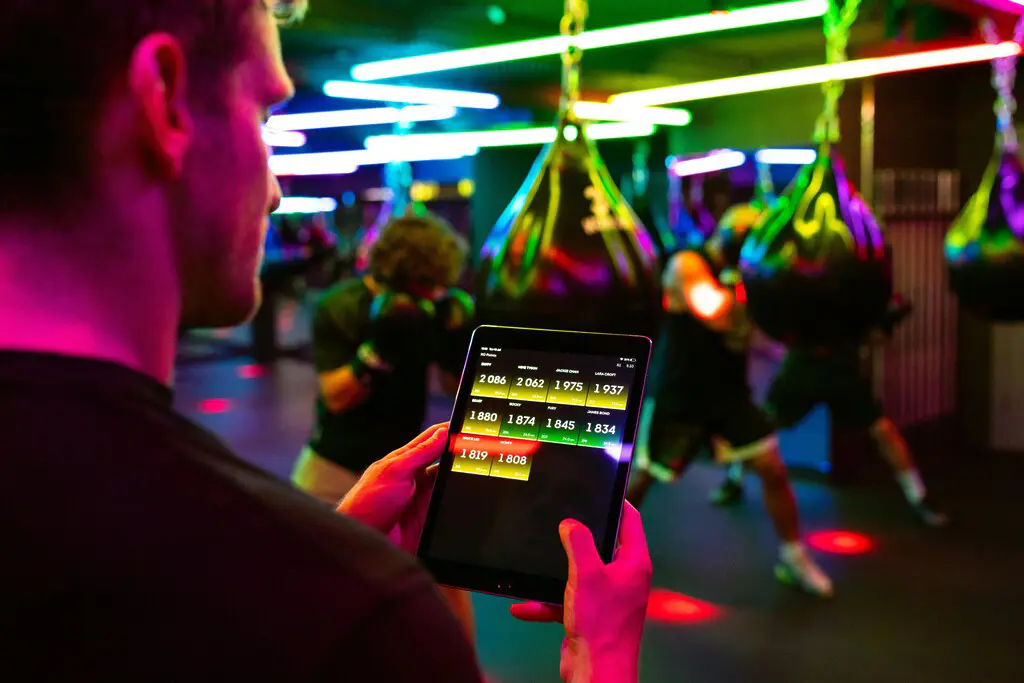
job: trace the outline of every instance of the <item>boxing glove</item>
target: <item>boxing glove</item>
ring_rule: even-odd
[[[427,355],[423,352],[425,340],[429,339],[436,311],[432,302],[402,293],[386,292],[374,297],[370,307],[370,335],[357,349],[356,357],[350,364],[358,377],[391,373],[399,364]]]
[[[475,304],[471,295],[461,289],[453,288],[446,291],[444,295],[435,301],[436,317],[435,315],[434,356],[441,369],[451,374],[461,375],[474,326],[475,316]]]

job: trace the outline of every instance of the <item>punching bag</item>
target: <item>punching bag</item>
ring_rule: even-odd
[[[948,232],[945,241],[945,250],[951,287],[965,308],[995,322],[1024,322],[1024,168],[1016,152],[1004,149],[996,152],[988,166],[978,189],[968,201]]]
[[[476,290],[479,315],[482,323],[519,326],[653,335],[660,315],[659,257],[651,234],[624,200],[591,140],[565,115],[558,123],[556,140],[543,150],[523,184],[496,224],[483,245]]]
[[[835,347],[860,342],[883,315],[892,293],[891,263],[881,228],[851,182],[846,177],[842,161],[828,143],[823,145],[814,163],[804,167],[748,237],[741,250],[740,267],[747,294],[748,311],[756,324],[768,335],[789,346]]]

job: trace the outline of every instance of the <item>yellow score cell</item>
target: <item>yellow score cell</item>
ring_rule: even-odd
[[[604,382],[598,381],[590,385],[586,401],[586,407],[620,410],[625,410],[628,402],[628,386],[611,382]]]
[[[498,436],[501,430],[502,414],[499,410],[490,408],[483,405],[473,405],[472,403],[467,411],[463,426],[463,432],[474,434]]]
[[[492,370],[485,369],[476,373],[471,391],[472,396],[499,398],[509,398],[510,383],[508,375],[501,373],[497,373]]]
[[[490,476],[495,477],[524,481],[528,480],[532,464],[533,455],[526,455],[512,454],[500,452],[496,454],[492,454],[493,462],[490,472]]]
[[[552,380],[552,385],[548,393],[547,402],[557,404],[582,406],[587,405],[587,392],[588,388],[586,383],[580,379],[566,375],[565,377],[557,377]]]
[[[516,376],[514,381],[511,385],[508,395],[508,399],[542,402],[546,400],[551,383],[549,379],[545,378],[526,376]]]
[[[486,476],[491,474],[493,459],[491,455],[487,450],[476,448],[460,448],[454,453],[452,471],[457,472]]]

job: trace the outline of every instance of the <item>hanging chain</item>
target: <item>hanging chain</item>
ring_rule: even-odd
[[[1017,56],[993,59],[993,68],[992,85],[998,95],[994,108],[997,121],[997,132],[1002,150],[1016,152],[1019,146],[1013,119],[1016,107],[1016,102],[1012,91],[1015,83]],[[997,32],[995,24],[990,18],[983,18],[980,23],[980,30],[987,43],[996,44],[1002,42]],[[1024,16],[1020,16],[1015,26],[1013,41],[1019,44],[1024,40]]]
[[[847,58],[847,47],[851,28],[857,17],[860,0],[845,0],[841,10],[838,4],[841,0],[829,0],[827,10],[823,18],[826,43],[826,64],[837,64],[845,62]],[[825,82],[822,86],[825,102],[824,108],[816,123],[814,138],[816,142],[838,142],[840,135],[838,109],[838,102],[846,83],[841,80]]]
[[[561,113],[571,115],[572,110],[580,95],[580,64],[582,57],[582,49],[578,47],[573,39],[584,31],[584,27],[588,14],[588,5],[587,0],[565,0],[565,11],[560,24],[560,34],[569,38],[566,49],[562,56],[563,69],[562,86]]]
[[[410,161],[393,159],[386,164],[384,172],[385,187],[390,190],[392,194],[391,203],[394,217],[408,214],[412,208],[410,193],[412,182],[412,167]],[[393,126],[393,135],[403,138],[411,134],[415,122],[404,116],[404,108],[402,108],[398,119]],[[404,148],[405,145],[396,145],[396,149]]]

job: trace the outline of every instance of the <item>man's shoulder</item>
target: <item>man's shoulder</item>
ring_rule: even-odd
[[[317,303],[318,308],[342,308],[357,305],[363,300],[369,298],[370,294],[369,289],[362,278],[349,278],[333,285],[325,290],[318,298]]]
[[[257,592],[293,581],[297,592],[309,593],[315,585],[335,587],[323,595],[369,604],[412,586],[430,582],[413,557],[393,547],[383,536],[332,509],[271,474],[240,459],[215,436],[170,410],[111,410],[107,407],[69,399],[50,402],[50,417],[74,433],[74,450],[68,438],[13,429],[14,443],[27,458],[6,458],[0,473],[19,477],[25,513],[21,523],[30,536],[48,538],[55,547],[63,543],[56,527],[74,528],[78,542],[105,549],[97,562],[115,568],[128,557],[144,556],[139,573],[160,573],[165,565],[181,566],[186,575],[188,566],[216,566],[220,572],[247,576],[234,590],[243,593],[249,586]],[[63,516],[70,509],[78,510],[74,519]],[[63,502],[54,507],[49,495]]]

